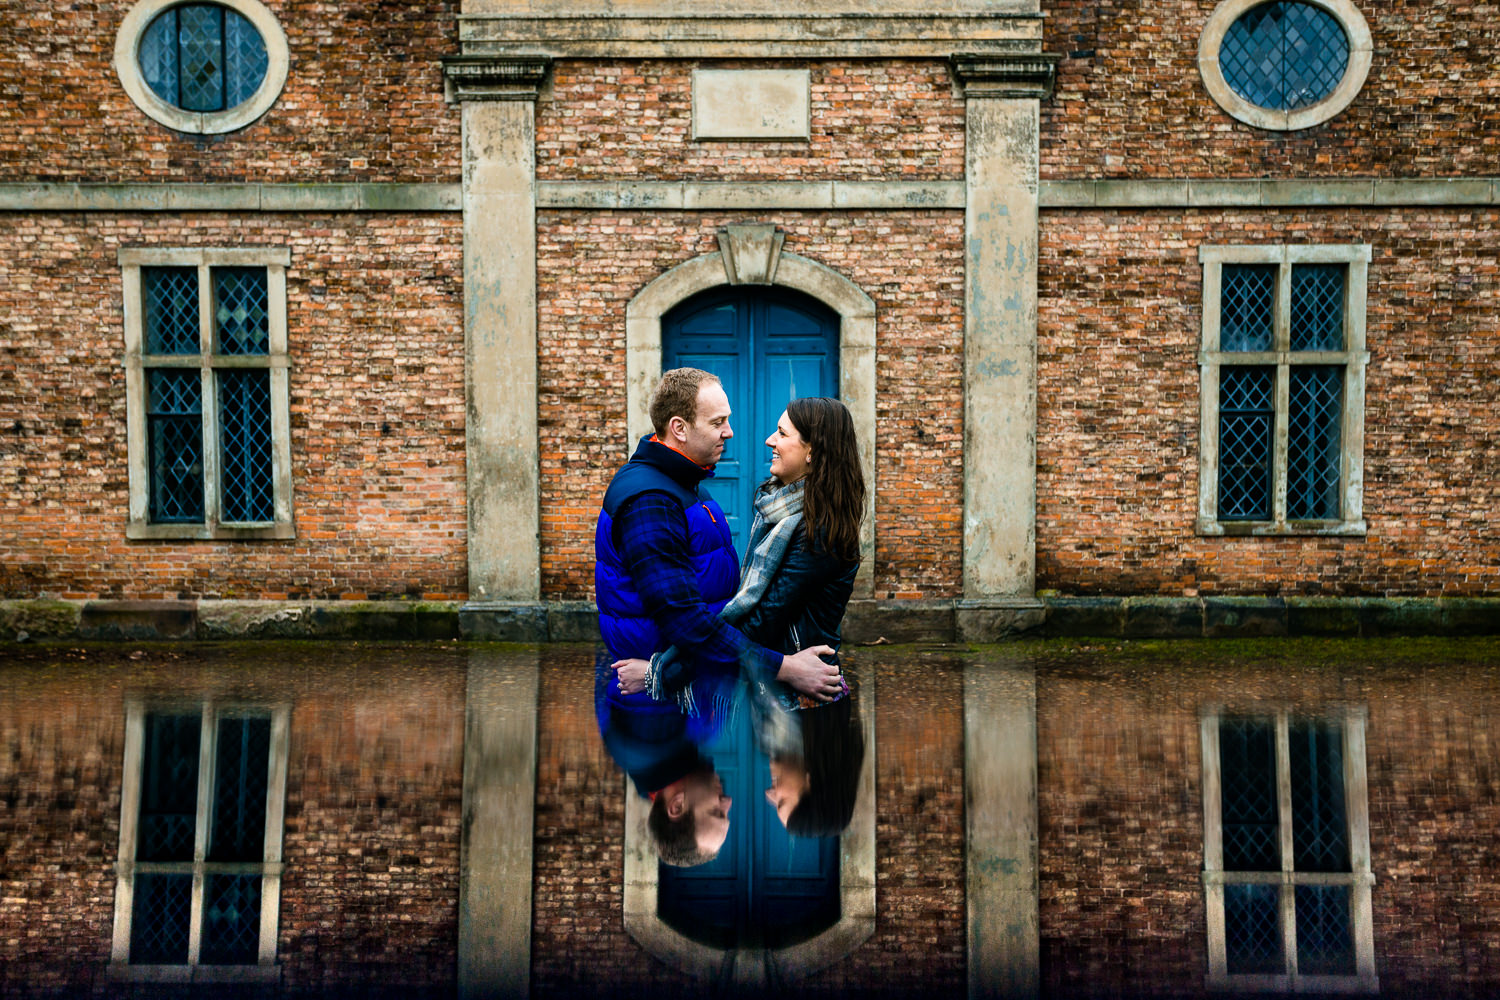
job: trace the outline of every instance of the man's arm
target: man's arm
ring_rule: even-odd
[[[664,493],[645,493],[626,502],[614,515],[615,541],[647,614],[652,618],[665,642],[675,645],[691,660],[724,671],[736,671],[742,660],[773,677],[779,670],[783,656],[751,641],[708,610],[698,586],[689,554],[687,520],[679,503]]]

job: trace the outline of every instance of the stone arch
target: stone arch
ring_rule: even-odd
[[[857,285],[828,267],[798,255],[781,252],[781,235],[768,226],[733,226],[720,233],[721,251],[689,260],[655,278],[632,299],[626,308],[627,426],[630,444],[652,431],[648,414],[649,399],[662,370],[662,317],[677,304],[702,291],[730,284],[774,285],[798,290],[824,303],[839,315],[839,395],[850,409],[859,443],[861,464],[869,487],[861,530],[861,565],[855,587],[855,597],[873,597],[875,458],[875,303]]]

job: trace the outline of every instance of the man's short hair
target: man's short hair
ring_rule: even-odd
[[[699,847],[696,837],[696,819],[691,808],[675,821],[668,816],[666,806],[666,796],[660,794],[653,802],[648,818],[648,830],[660,861],[675,867],[695,867],[713,860],[718,852],[706,852]]]
[[[720,383],[719,378],[711,373],[695,368],[677,368],[664,373],[651,398],[649,412],[654,430],[659,437],[666,433],[671,417],[681,417],[690,425],[695,422],[697,398],[702,385],[706,382]]]

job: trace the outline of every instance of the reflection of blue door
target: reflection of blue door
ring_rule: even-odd
[[[658,913],[662,920],[693,940],[723,948],[750,946],[778,947],[804,940],[833,925],[840,917],[839,876],[839,837],[803,838],[789,836],[764,794],[771,782],[767,757],[757,746],[747,704],[742,702],[732,722],[702,749],[712,760],[731,799],[729,834],[715,861],[689,870],[659,864]]]
[[[736,432],[706,489],[723,508],[740,552],[748,530],[754,489],[769,473],[769,450],[763,444],[790,399],[803,396],[838,396],[838,315],[811,297],[790,290],[758,286],[736,286],[708,291],[683,302],[663,318],[663,368],[694,367],[712,372],[722,380],[732,408],[731,424]]]

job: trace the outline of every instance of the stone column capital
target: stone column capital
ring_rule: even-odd
[[[1056,67],[1062,56],[1056,53],[1037,52],[1021,54],[954,54],[949,58],[952,71],[967,98],[1047,99],[1052,94]]]
[[[545,56],[466,56],[447,57],[443,60],[447,97],[450,102],[479,101],[536,101],[552,60]]]

